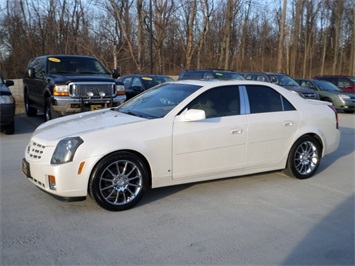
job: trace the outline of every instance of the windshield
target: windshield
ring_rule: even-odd
[[[325,91],[341,91],[339,92],[343,91],[337,87],[333,84],[329,82],[321,81],[314,81],[314,83],[318,86],[320,90]]]
[[[164,83],[169,81],[173,81],[173,79],[167,76],[144,76],[142,77],[142,81],[143,83],[145,88],[148,89],[159,84]]]
[[[54,57],[48,57],[48,70],[49,74],[71,74],[75,73],[84,74],[108,74],[106,70],[97,59],[88,57],[73,57],[67,56],[63,57],[58,56]]]
[[[286,75],[269,75],[269,76],[271,83],[274,83],[281,86],[295,86],[299,87],[299,86],[296,81],[293,80],[293,79]]]
[[[355,81],[355,77],[350,77],[350,78],[354,83]]]
[[[149,119],[158,118],[164,117],[167,114],[181,102],[190,95],[196,91],[200,88],[200,86],[183,84],[168,83],[164,83],[139,95],[131,100],[121,105],[117,110],[120,112]]]

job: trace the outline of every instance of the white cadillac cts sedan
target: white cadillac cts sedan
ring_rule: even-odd
[[[309,178],[317,171],[322,157],[336,150],[340,141],[340,133],[338,127],[337,114],[329,103],[304,99],[288,90],[273,84],[253,81],[234,80],[232,81],[185,81],[165,83],[150,89],[118,107],[73,115],[49,121],[38,127],[34,133],[25,151],[22,167],[24,173],[30,181],[43,190],[59,198],[70,200],[85,199],[88,193],[102,208],[113,211],[119,211],[131,208],[141,199],[146,189],[206,180],[237,176],[275,170],[284,170],[287,175],[301,179]]]

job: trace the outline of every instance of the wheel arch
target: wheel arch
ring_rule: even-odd
[[[146,157],[142,154],[134,150],[127,149],[123,149],[121,150],[116,150],[104,155],[98,160],[96,162],[91,169],[88,179],[87,186],[87,190],[89,193],[89,187],[90,179],[92,175],[94,170],[99,163],[103,160],[109,156],[118,152],[127,152],[133,154],[138,157],[143,162],[145,167],[148,172],[148,185],[151,189],[152,183],[152,173],[150,165]]]
[[[322,158],[323,156],[323,152],[324,144],[322,138],[317,134],[313,132],[314,133],[308,132],[310,133],[304,133],[304,134],[299,136],[293,143],[289,151],[287,158],[290,156],[290,152],[292,148],[298,140],[304,137],[310,137],[314,138],[317,142],[319,146],[320,150],[320,154]]]

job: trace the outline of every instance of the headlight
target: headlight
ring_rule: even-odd
[[[67,138],[63,139],[58,143],[54,152],[51,160],[51,164],[60,164],[70,162],[72,161],[74,156],[77,149],[83,142],[83,140],[79,137],[74,137],[72,138]]]
[[[55,85],[53,89],[53,95],[56,96],[67,96],[69,95],[68,86],[66,85]]]
[[[14,97],[11,95],[1,95],[0,98],[0,104],[11,104],[15,102]]]
[[[124,85],[118,85],[116,84],[115,88],[116,86],[116,95],[125,95],[125,89]]]
[[[350,99],[350,96],[342,94],[340,94],[337,96],[341,99]]]

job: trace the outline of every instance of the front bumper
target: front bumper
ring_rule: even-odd
[[[46,147],[46,151],[43,152],[43,158],[31,158],[26,151],[25,157],[22,161],[22,170],[27,179],[35,185],[46,192],[58,198],[65,200],[80,200],[86,198],[88,189],[88,183],[91,172],[91,166],[95,164],[96,157],[85,159],[86,160],[75,161],[68,163],[54,165],[50,164],[50,160],[47,155],[53,153],[54,149]],[[79,170],[82,162],[86,163],[80,172]],[[53,180],[55,180],[55,184],[53,186]]]
[[[103,108],[114,107],[121,105],[126,99],[126,95],[118,95],[111,98],[85,98],[59,97],[52,97],[51,100],[53,109],[58,112],[62,115],[77,113],[85,111],[89,111],[101,109]]]

